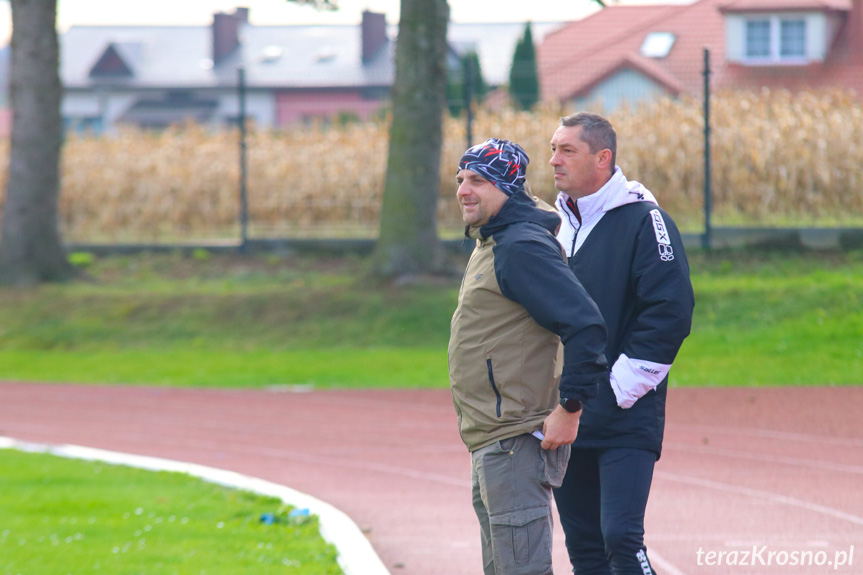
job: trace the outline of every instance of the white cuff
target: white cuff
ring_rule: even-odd
[[[610,376],[610,382],[616,398],[618,406],[625,409],[632,407],[638,399],[657,387],[668,373],[672,364],[663,364],[637,359],[630,359],[626,354],[622,354],[613,365]]]

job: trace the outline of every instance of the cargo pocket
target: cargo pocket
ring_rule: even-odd
[[[551,556],[550,509],[546,506],[499,514],[489,517],[496,565],[504,565],[503,573],[523,573],[527,575],[541,573],[551,573]]]
[[[543,462],[543,474],[542,483],[553,488],[557,488],[561,486],[566,472],[571,452],[571,445],[562,445],[556,449],[552,450],[541,449],[541,454]]]

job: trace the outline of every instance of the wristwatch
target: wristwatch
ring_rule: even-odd
[[[583,403],[579,400],[572,398],[567,398],[561,397],[559,403],[567,412],[571,413],[575,413],[580,411],[583,407]]]

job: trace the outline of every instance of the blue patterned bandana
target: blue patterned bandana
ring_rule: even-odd
[[[481,144],[473,146],[466,151],[461,160],[458,167],[459,170],[465,169],[473,171],[479,174],[508,196],[523,188],[529,158],[525,151],[517,144],[504,139],[490,138]]]

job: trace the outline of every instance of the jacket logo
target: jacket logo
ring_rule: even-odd
[[[634,191],[630,191],[629,194],[633,194],[637,196],[638,199],[643,201],[645,196],[644,195],[643,193],[638,192]]]
[[[475,280],[479,280],[484,276],[482,275],[484,274],[480,273],[475,276]]]
[[[658,244],[660,259],[663,261],[672,261],[674,258],[672,246],[663,244]]]
[[[669,234],[663,218],[658,209],[654,209],[650,213],[657,243],[660,259],[663,261],[672,261],[674,256]]]

